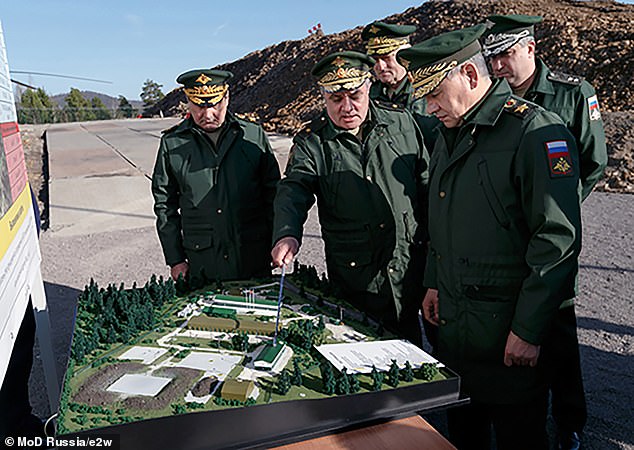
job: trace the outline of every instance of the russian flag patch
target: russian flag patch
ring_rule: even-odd
[[[588,100],[587,101],[589,110],[589,116],[590,120],[600,120],[601,118],[600,110],[598,100],[596,95],[594,95],[586,99]]]
[[[545,143],[548,156],[550,172],[551,177],[569,176],[573,174],[571,157],[569,151],[567,142],[564,140],[559,140],[555,141],[550,141]]]

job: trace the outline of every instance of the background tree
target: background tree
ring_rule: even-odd
[[[352,373],[348,375],[348,376],[350,384],[350,393],[356,393],[360,391],[360,384],[358,376],[356,373]]]
[[[93,108],[93,112],[95,116],[96,120],[107,120],[112,119],[112,113],[107,109],[102,101],[99,97],[93,97],[91,101],[91,107]]]
[[[94,120],[95,116],[92,110],[92,106],[89,101],[84,98],[79,90],[75,88],[71,88],[69,94],[66,96],[65,101],[66,105],[64,106],[63,110],[68,121],[83,121]]]
[[[53,123],[54,119],[54,110],[55,108],[52,101],[46,92],[43,89],[39,88],[36,90],[28,89],[21,95],[20,104],[17,112],[19,123]]]
[[[119,95],[119,104],[117,110],[117,117],[127,118],[131,118],[136,115],[136,111],[129,102],[126,97]]]
[[[140,96],[143,102],[144,108],[147,108],[155,104],[159,101],[165,96],[161,90],[161,88],[164,86],[150,79],[146,79],[145,83],[143,84],[142,89]]]
[[[419,372],[422,379],[426,381],[431,381],[438,373],[438,368],[435,363],[423,363],[420,368]]]

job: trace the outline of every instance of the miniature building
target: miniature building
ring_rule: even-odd
[[[273,368],[280,358],[286,345],[280,343],[275,346],[271,344],[267,344],[257,357],[254,362],[254,367],[260,370],[269,370]]]
[[[231,400],[233,399],[238,400],[242,402],[246,401],[252,394],[255,389],[255,383],[251,380],[247,380],[227,379],[224,383],[221,390],[221,397],[227,400]]]
[[[275,315],[277,311],[277,302],[258,297],[251,291],[249,291],[244,297],[220,294],[215,295],[211,298],[213,307],[226,308],[234,309],[238,313],[256,313],[262,315]]]

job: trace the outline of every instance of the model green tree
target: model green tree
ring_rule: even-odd
[[[409,361],[406,361],[404,368],[401,371],[401,376],[404,382],[410,382],[412,381],[414,376],[413,371],[411,365]]]
[[[287,369],[284,369],[278,378],[276,385],[276,391],[281,395],[287,394],[291,387],[291,378]]]
[[[360,384],[358,376],[356,373],[350,373],[352,374],[348,374],[348,377],[350,385],[350,393],[356,393],[360,391]]]
[[[335,393],[335,385],[336,387],[335,379],[331,364],[326,361],[320,365],[320,369],[321,373],[324,391],[327,395],[331,395]]]
[[[162,85],[150,79],[146,79],[142,87],[142,90],[140,96],[143,103],[145,109],[155,104],[159,101],[165,97],[161,89]]]
[[[397,387],[399,383],[399,374],[400,374],[398,365],[397,364],[396,360],[392,360],[388,373],[388,377],[387,384],[391,386],[392,387]]]
[[[372,383],[372,390],[375,391],[380,391],[382,387],[382,385],[384,378],[384,373],[377,370],[375,366],[373,364],[371,373]]]
[[[347,369],[344,367],[341,371],[339,375],[336,380],[336,393],[339,395],[346,395],[350,394],[350,384],[349,377],[347,373]]]
[[[248,346],[248,335],[245,333],[241,332],[233,335],[231,340],[233,349],[237,351],[246,351]]]
[[[291,378],[291,383],[294,385],[298,386],[302,385],[302,373],[300,368],[298,359],[296,358],[294,359],[293,360],[293,372]]]
[[[419,373],[421,378],[426,381],[431,381],[439,372],[438,368],[435,363],[423,363],[419,369]]]

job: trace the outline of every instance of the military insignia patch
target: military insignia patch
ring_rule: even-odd
[[[546,142],[546,147],[548,156],[550,172],[550,177],[557,177],[570,176],[573,174],[571,158],[566,140],[559,140],[555,141]]]
[[[600,110],[597,97],[598,96],[594,95],[586,99],[588,100],[587,101],[589,110],[589,114],[590,120],[600,120],[601,118]]]

